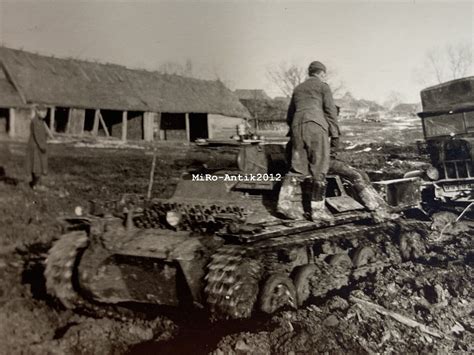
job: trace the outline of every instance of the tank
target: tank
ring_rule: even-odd
[[[413,177],[419,175],[424,181],[422,188],[423,202],[424,209],[429,213],[443,209],[458,213],[463,211],[474,202],[474,76],[451,81],[421,90],[421,96],[423,111],[418,114],[422,121],[424,137],[424,141],[418,142],[420,153],[428,155],[431,164],[421,171],[411,172],[407,175]]]
[[[219,166],[219,153],[195,153],[198,168],[184,175],[171,198],[146,200],[136,196],[125,196],[119,201],[95,203],[88,214],[65,219],[65,230],[49,251],[45,271],[47,291],[60,300],[65,307],[79,311],[90,310],[107,315],[111,307],[140,304],[162,306],[204,308],[214,319],[235,319],[248,318],[259,312],[270,314],[286,307],[298,308],[313,298],[323,296],[382,268],[419,255],[426,226],[422,222],[399,217],[381,218],[358,197],[354,181],[349,175],[328,175],[327,207],[335,218],[331,224],[297,220],[283,220],[275,211],[282,177],[286,169],[284,145],[259,144],[231,148]],[[397,189],[398,183],[390,183],[390,190]]]

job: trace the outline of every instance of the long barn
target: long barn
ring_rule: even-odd
[[[228,138],[236,133],[236,126],[250,116],[248,110],[242,105],[234,94],[219,81],[210,81],[129,68],[113,64],[103,64],[73,59],[64,59],[40,55],[24,51],[0,47],[0,135],[7,134],[11,137],[23,138],[28,136],[31,113],[31,104],[41,104],[48,107],[47,125],[52,133],[79,136],[89,135],[99,137],[113,136],[123,140],[139,140],[152,141],[156,140],[193,141],[199,138]]]

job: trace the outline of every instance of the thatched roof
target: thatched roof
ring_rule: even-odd
[[[11,83],[7,79],[0,76],[0,107],[2,108],[19,107],[24,105],[20,96]],[[0,70],[1,73],[1,67]]]
[[[265,91],[261,89],[236,89],[234,92],[240,100],[270,100],[271,98],[267,95]]]
[[[142,70],[135,70],[112,64],[102,64],[80,60],[55,58],[7,48],[0,46],[0,62],[7,71],[27,102],[67,107],[146,111],[177,113],[212,113],[238,117],[249,117],[249,113],[234,94],[219,81],[208,81]]]

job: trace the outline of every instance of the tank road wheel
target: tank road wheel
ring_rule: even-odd
[[[82,231],[74,231],[63,235],[56,241],[50,250],[46,260],[45,275],[47,292],[51,295],[57,297],[66,308],[70,309],[74,309],[77,303],[80,302],[80,297],[73,288],[73,280],[77,263],[77,258],[81,250],[87,247],[88,239],[86,232]]]
[[[400,238],[400,253],[404,261],[414,260],[419,258],[426,253],[426,247],[422,239],[422,237],[418,232],[414,231],[410,231],[402,234]]]
[[[353,263],[351,259],[348,255],[344,253],[339,253],[341,254],[336,254],[331,257],[329,261],[330,266],[335,266],[340,267],[343,269],[348,269],[352,268],[353,264]]]
[[[304,302],[308,299],[311,294],[311,278],[314,277],[318,270],[318,267],[314,264],[308,264],[298,268],[294,277],[294,282],[297,298],[298,306],[302,306]]]
[[[369,246],[365,246],[357,249],[355,253],[352,258],[352,262],[355,268],[356,267],[357,268],[363,266],[367,264],[375,258],[375,253],[372,248],[368,247]]]
[[[296,308],[296,289],[291,279],[285,275],[281,274],[272,274],[266,281],[260,295],[260,310],[268,314],[272,314],[287,305]]]

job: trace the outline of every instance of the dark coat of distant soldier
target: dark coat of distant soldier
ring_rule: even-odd
[[[48,170],[47,151],[47,134],[44,121],[36,114],[32,120],[30,126],[30,134],[27,147],[26,162],[26,167],[28,174],[37,176],[46,175]]]

